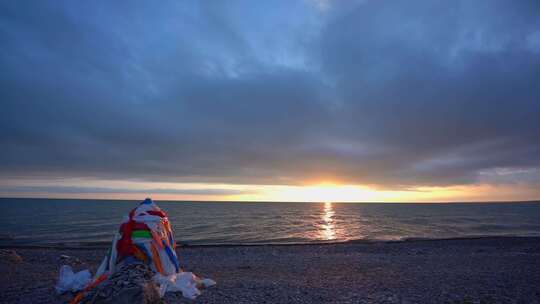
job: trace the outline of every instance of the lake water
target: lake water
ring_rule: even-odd
[[[342,203],[243,203],[221,202],[155,202],[168,214],[178,243],[185,244],[240,244],[337,242],[353,240],[397,240],[411,238],[443,238],[493,236],[540,236],[540,203],[424,204],[403,204],[369,203],[354,204]],[[30,199],[5,199],[0,199],[0,245],[32,245],[108,243],[125,215],[139,203],[134,201]]]

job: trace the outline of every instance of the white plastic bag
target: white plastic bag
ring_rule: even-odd
[[[57,284],[55,287],[56,291],[60,294],[70,290],[75,292],[84,289],[91,281],[91,274],[89,270],[84,270],[74,273],[72,268],[68,265],[64,265],[60,268],[59,279]]]
[[[160,296],[163,297],[166,292],[173,292],[180,291],[185,298],[194,299],[201,294],[200,290],[196,286],[201,283],[205,287],[209,287],[217,284],[216,282],[210,279],[205,279],[201,280],[191,272],[179,272],[181,273],[173,274],[168,276],[164,276],[160,274],[156,274],[154,277],[154,281],[160,286]]]

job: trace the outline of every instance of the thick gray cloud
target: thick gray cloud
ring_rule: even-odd
[[[329,179],[388,187],[467,184],[489,179],[489,175],[500,168],[519,169],[537,175],[540,161],[540,6],[537,1],[395,1],[331,2],[324,12],[308,0],[267,4],[243,2],[201,4],[197,2],[164,2],[158,6],[143,3],[2,1],[0,9],[0,141],[2,148],[0,163],[2,176],[27,176],[84,177],[205,182],[293,184],[308,180]]]
[[[92,187],[66,186],[18,186],[14,187],[0,187],[0,192],[5,193],[21,193],[25,194],[44,193],[71,194],[114,194],[118,193],[131,194],[150,194],[155,195],[164,194],[213,196],[231,195],[250,194],[254,194],[254,191],[230,189],[211,188],[205,189],[182,189],[160,188],[138,189],[116,188]]]

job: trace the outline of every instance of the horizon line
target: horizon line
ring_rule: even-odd
[[[504,200],[482,201],[422,201],[416,202],[412,201],[408,202],[378,201],[359,201],[355,202],[339,201],[274,201],[252,200],[182,200],[160,199],[151,199],[158,202],[176,202],[209,203],[213,202],[224,203],[316,203],[320,204],[325,203],[352,204],[474,204],[503,203],[540,203],[540,199],[526,200]],[[79,200],[96,201],[94,200],[103,201],[142,201],[145,199],[121,199],[113,198],[115,199],[97,198],[69,198],[33,197],[0,197],[0,199],[23,199],[46,200]]]

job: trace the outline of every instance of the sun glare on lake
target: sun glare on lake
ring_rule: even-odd
[[[322,216],[322,220],[323,222],[321,226],[320,225],[321,231],[321,237],[325,240],[332,240],[336,239],[335,226],[333,217],[335,213],[331,202],[325,202],[323,211]]]

